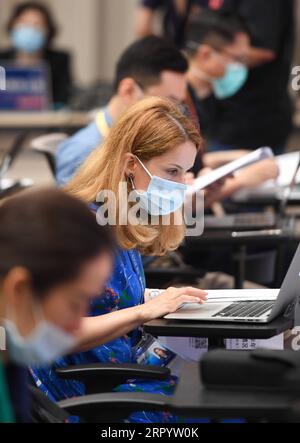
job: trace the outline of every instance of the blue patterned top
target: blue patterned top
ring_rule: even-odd
[[[32,368],[31,372],[38,387],[52,399],[56,401],[80,395],[84,395],[85,389],[81,383],[74,381],[69,381],[61,380],[55,373],[55,368],[66,367],[72,365],[76,365],[101,362],[122,363],[135,363],[134,346],[138,341],[141,333],[137,330],[126,336],[117,339],[110,343],[95,348],[87,352],[76,354],[61,358],[50,368]],[[104,294],[94,300],[91,305],[90,316],[100,316],[121,309],[132,307],[144,303],[145,281],[143,267],[140,254],[134,250],[132,251],[119,251],[116,257],[115,262],[114,273],[107,285]]]
[[[80,382],[60,379],[55,373],[55,369],[69,366],[93,363],[106,362],[119,364],[126,363],[136,363],[135,345],[140,341],[141,332],[138,328],[129,334],[84,353],[79,353],[61,358],[51,367],[45,368],[30,368],[33,379],[37,386],[53,401],[57,401],[76,396],[85,395],[85,386]],[[119,250],[115,258],[114,272],[106,286],[105,292],[91,303],[90,316],[101,316],[117,310],[133,307],[144,303],[145,281],[144,271],[140,253],[135,250]],[[176,384],[176,377],[170,377],[167,381],[130,380],[114,389],[119,392],[144,392],[165,395],[172,395]],[[177,423],[183,420],[168,413],[139,411],[129,417],[129,422],[156,423]],[[93,211],[97,209],[93,204],[92,206]]]

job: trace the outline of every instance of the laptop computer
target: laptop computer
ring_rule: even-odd
[[[299,296],[300,278],[300,245],[299,245],[280,290],[232,290],[208,291],[208,300],[205,305],[200,305],[193,303],[186,303],[175,313],[165,316],[166,319],[222,322],[257,323],[269,323],[280,315],[293,316],[296,303]]]
[[[246,229],[257,230],[275,228],[277,224],[277,215],[271,212],[267,212],[265,213],[244,213],[238,214],[226,215],[222,217],[210,216],[205,216],[205,229],[210,231],[221,230],[229,230],[242,231]]]
[[[245,204],[272,204],[275,202],[281,201],[286,190],[292,180],[294,173],[294,169],[298,163],[300,158],[300,151],[288,153],[277,157],[276,158],[277,165],[279,169],[279,177],[275,180],[269,180],[259,187],[248,189],[244,189],[238,192],[233,198],[234,202]],[[295,189],[300,183],[300,169],[298,171],[295,182],[296,184]],[[291,192],[289,200],[293,198],[295,190]]]
[[[296,185],[296,182],[300,167],[300,156],[298,162],[290,183],[286,188],[282,190],[281,198],[281,202],[278,215],[270,212],[260,213],[245,213],[229,215],[222,217],[209,216],[205,217],[205,229],[210,230],[229,230],[242,231],[246,229],[256,230],[269,229],[277,227],[284,227],[282,225],[287,205],[288,205],[291,195]]]
[[[5,70],[6,89],[0,91],[0,111],[16,112],[45,111],[51,109],[52,103],[50,73],[47,64],[42,63],[32,66],[25,66],[16,62],[0,60],[0,66]]]

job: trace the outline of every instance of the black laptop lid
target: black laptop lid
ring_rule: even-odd
[[[281,288],[277,299],[274,305],[270,316],[270,320],[274,319],[281,314],[284,314],[290,307],[294,313],[293,304],[296,304],[297,299],[300,295],[300,245],[299,245],[291,264],[285,278]]]

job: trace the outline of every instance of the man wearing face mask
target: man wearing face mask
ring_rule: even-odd
[[[200,127],[209,145],[214,143],[218,134],[216,129],[224,123],[217,114],[218,103],[222,103],[236,96],[243,91],[247,83],[250,73],[245,63],[245,54],[250,50],[250,39],[244,24],[234,15],[228,15],[225,21],[223,15],[217,12],[205,11],[193,17],[188,24],[186,50],[188,54],[190,63],[188,74],[188,91],[186,103],[194,120]],[[278,174],[278,169],[274,160],[267,160],[253,165],[245,169],[239,174],[228,179],[222,187],[212,192],[207,201],[216,201],[225,199],[244,188],[258,186],[268,180],[275,179]],[[235,151],[229,152],[219,152],[217,160],[220,165],[231,161],[245,153],[244,151]],[[216,160],[216,154],[206,153],[203,157],[203,165],[211,168]],[[236,127],[240,126],[240,119],[236,119],[230,122],[230,127]],[[240,150],[247,149],[244,145],[240,145]],[[193,172],[198,174],[199,169],[194,168]]]
[[[31,1],[19,4],[13,11],[7,25],[7,30],[11,44],[11,48],[4,51],[0,52],[0,60],[9,61],[14,61],[25,66],[33,66],[42,62],[48,66],[52,85],[52,91],[53,101],[56,108],[60,108],[68,103],[70,97],[72,85],[70,62],[70,57],[68,53],[63,51],[53,50],[52,45],[53,41],[57,33],[57,28],[53,17],[49,9],[40,3]]]
[[[191,19],[188,27],[186,48],[190,61],[190,67],[188,73],[189,90],[187,101],[190,109],[196,121],[200,124],[202,131],[208,138],[214,130],[214,121],[213,117],[216,107],[216,100],[224,100],[235,95],[244,87],[249,75],[248,67],[243,63],[243,54],[250,45],[250,39],[242,24],[233,16],[227,18],[226,23],[220,13],[206,11]]]
[[[66,184],[88,157],[106,138],[112,126],[128,108],[146,96],[158,96],[172,99],[178,102],[184,102],[186,90],[186,74],[188,67],[187,60],[173,44],[163,38],[152,36],[137,40],[125,50],[117,63],[114,81],[114,93],[108,104],[97,113],[95,120],[89,125],[61,144],[58,150],[56,160],[57,180],[60,185]]]
[[[214,151],[238,149],[256,149],[262,146],[270,146],[277,155],[283,152],[292,128],[292,105],[288,90],[293,53],[295,28],[294,23],[294,0],[265,0],[225,0],[221,11],[225,27],[228,20],[228,14],[236,14],[243,22],[248,30],[251,44],[243,49],[243,61],[249,68],[249,74],[244,86],[234,95],[229,95],[215,101],[214,111],[206,111],[213,131],[209,132],[211,143],[210,150]],[[245,37],[239,31],[235,40],[241,44]]]
[[[155,34],[155,22],[157,11],[163,12],[163,24],[164,35],[171,39],[179,47],[183,47],[185,40],[185,27],[189,17],[203,9],[209,8],[210,9],[217,10],[221,8],[225,0],[139,0],[138,10],[136,17],[136,34],[140,37]]]

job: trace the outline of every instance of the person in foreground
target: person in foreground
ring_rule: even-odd
[[[102,289],[111,271],[114,241],[109,229],[98,225],[94,217],[83,203],[57,190],[45,189],[23,193],[0,206],[0,222],[1,226],[0,239],[0,318],[1,332],[6,332],[6,351],[0,352],[0,422],[26,422],[30,420],[30,405],[27,387],[28,381],[27,366],[31,364],[42,365],[49,364],[59,356],[74,349],[85,336],[82,317],[86,314],[91,298]]]
[[[0,209],[1,232],[0,237],[1,254],[0,263],[0,321],[6,331],[7,343],[7,351],[1,353],[0,370],[0,422],[30,422],[30,404],[27,389],[29,380],[26,367],[30,365],[42,366],[49,365],[60,356],[74,351],[88,348],[96,343],[101,344],[123,332],[132,329],[131,317],[137,324],[176,309],[180,303],[191,298],[172,294],[149,303],[147,309],[140,307],[128,309],[126,314],[121,312],[112,313],[102,317],[95,325],[92,318],[86,318],[90,304],[95,295],[103,291],[104,285],[112,270],[115,241],[109,228],[98,225],[94,215],[85,204],[59,190],[51,189],[44,189],[23,193],[6,202]]]

